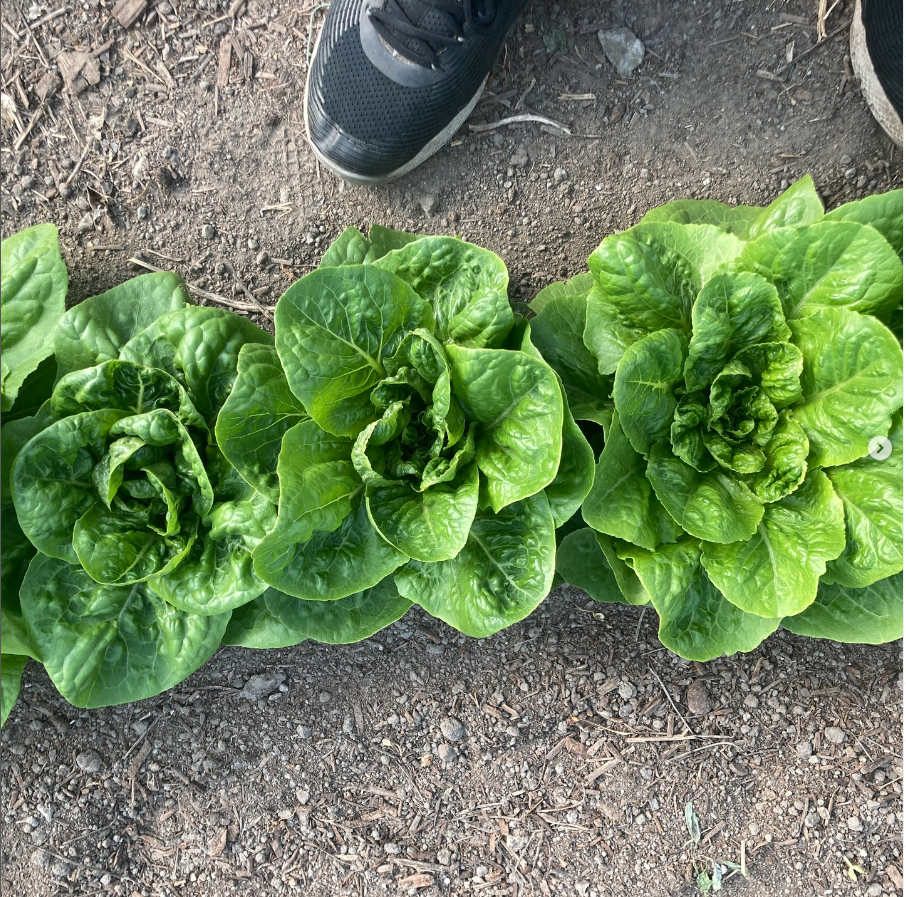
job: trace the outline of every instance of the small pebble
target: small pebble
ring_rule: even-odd
[[[824,728],[824,739],[831,744],[837,745],[842,744],[845,740],[845,733],[838,727],[833,726]]]
[[[747,694],[743,701],[743,705],[747,708],[752,709],[758,708],[759,704],[759,699],[753,694]]]
[[[859,818],[855,816],[852,816],[847,819],[846,824],[848,829],[855,832],[859,832],[863,831],[863,825]]]
[[[457,719],[453,717],[445,717],[440,724],[440,729],[443,736],[450,742],[458,742],[463,740],[466,736],[466,730],[462,723]]]
[[[797,756],[801,759],[807,759],[812,755],[813,751],[811,742],[807,741],[801,741],[796,744],[795,751]]]
[[[711,709],[711,700],[707,685],[701,680],[695,680],[688,687],[686,693],[686,701],[689,711],[694,715],[700,715],[708,713]]]
[[[202,227],[201,233],[203,238],[209,240],[213,240],[217,237],[217,232],[213,225],[207,224]]]
[[[618,688],[618,694],[621,699],[629,701],[636,696],[637,690],[635,686],[628,682],[623,682]]]
[[[86,749],[78,754],[76,758],[76,764],[82,771],[91,774],[98,772],[101,768],[102,764],[102,757],[96,750],[90,749]]]

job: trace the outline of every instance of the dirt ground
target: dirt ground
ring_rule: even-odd
[[[748,897],[893,893],[902,890],[902,646],[848,647],[778,633],[757,651],[703,665],[683,662],[659,647],[653,611],[595,606],[577,590],[560,588],[531,619],[485,641],[466,639],[417,610],[368,642],[340,649],[310,644],[271,653],[226,649],[170,693],[127,707],[82,712],[64,703],[35,664],[26,671],[22,694],[0,741],[4,895],[358,895],[402,894],[615,897],[696,895],[695,869],[744,859],[747,875],[725,878],[723,893]],[[127,30],[113,17],[113,1],[5,0],[2,23],[2,235],[44,220],[59,225],[74,301],[102,291],[151,265],[176,270],[190,282],[199,300],[261,315],[347,225],[376,223],[420,232],[459,234],[500,254],[510,271],[513,300],[528,300],[549,281],[577,273],[602,237],[633,224],[651,207],[684,196],[764,205],[800,175],[810,172],[829,206],[902,185],[902,153],[887,140],[862,102],[847,56],[852,0],[832,4],[818,44],[815,0],[730,0],[536,3],[520,18],[478,108],[450,146],[402,182],[375,190],[349,186],[319,168],[304,141],[301,99],[312,30],[318,30],[325,3],[151,0]],[[625,25],[646,43],[646,60],[632,75],[620,79],[603,55],[596,32]],[[690,801],[701,823],[701,843],[691,847],[683,810]],[[542,115],[555,125],[505,120]]]

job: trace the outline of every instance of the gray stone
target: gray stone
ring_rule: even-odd
[[[621,699],[625,700],[629,700],[635,697],[637,693],[635,686],[627,682],[623,682],[618,688],[618,694]]]
[[[645,53],[644,45],[630,30],[624,27],[603,31],[599,31],[597,37],[608,60],[615,67],[618,74],[622,77],[627,77],[642,63]]]
[[[277,673],[271,676],[263,675],[257,675],[250,677],[240,692],[239,696],[251,701],[256,701],[267,696],[278,689],[286,677],[284,673]]]
[[[842,744],[845,740],[846,736],[841,728],[834,726],[824,728],[824,739],[831,744],[838,745]]]
[[[436,750],[438,758],[444,762],[451,762],[455,759],[456,753],[452,745],[443,741],[442,743],[438,744]]]
[[[807,741],[801,741],[796,744],[795,751],[797,756],[801,759],[807,759],[812,755],[813,751],[811,742]]]
[[[443,736],[450,742],[458,742],[463,740],[466,736],[466,730],[462,723],[457,719],[453,717],[445,717],[440,724],[440,729]]]
[[[76,758],[76,764],[82,771],[91,774],[98,772],[101,768],[102,764],[102,757],[96,750],[90,749],[86,749],[78,754]]]
[[[695,680],[688,687],[686,693],[686,701],[689,711],[694,715],[702,715],[708,713],[711,709],[712,705],[710,696],[707,685],[702,680]]]

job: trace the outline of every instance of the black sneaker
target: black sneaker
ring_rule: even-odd
[[[854,72],[860,80],[862,92],[874,116],[888,134],[899,146],[903,146],[903,0],[857,0],[850,35],[851,57]]]
[[[513,23],[530,0],[332,0],[313,54],[305,91],[305,115],[308,138],[318,159],[333,172],[354,183],[383,184],[410,172],[448,142],[476,104]]]

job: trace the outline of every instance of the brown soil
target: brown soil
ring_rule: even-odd
[[[82,712],[67,705],[33,664],[3,738],[0,793],[5,812],[3,894],[217,895],[254,894],[583,895],[695,895],[693,860],[710,871],[710,859],[739,861],[744,843],[748,879],[733,875],[723,892],[751,897],[848,893],[878,895],[902,888],[901,646],[849,647],[777,634],[757,651],[704,665],[681,662],[659,647],[653,613],[593,605],[576,590],[559,589],[532,619],[484,642],[465,639],[418,611],[362,645],[339,648],[310,645],[266,653],[226,649],[177,690],[128,707]],[[324,14],[316,3],[153,0],[128,31],[116,22],[110,0],[86,0],[71,7],[7,0],[2,24],[3,144],[0,202],[4,235],[46,219],[59,225],[75,301],[142,271],[135,260],[178,271],[212,302],[270,306],[348,224],[459,234],[500,254],[510,268],[513,299],[528,300],[550,280],[577,273],[602,237],[635,223],[648,208],[684,196],[764,205],[801,174],[811,173],[829,206],[902,185],[902,154],[884,136],[862,102],[847,59],[850,0],[831,6],[826,41],[816,46],[816,3],[804,0],[535,4],[519,21],[478,109],[451,145],[399,184],[371,190],[345,185],[317,166],[303,138],[301,106],[309,34]],[[595,32],[623,24],[647,43],[643,66],[622,81],[603,57]],[[545,116],[570,130],[524,123],[472,129],[525,113]],[[691,800],[705,834],[693,852],[683,816]]]

